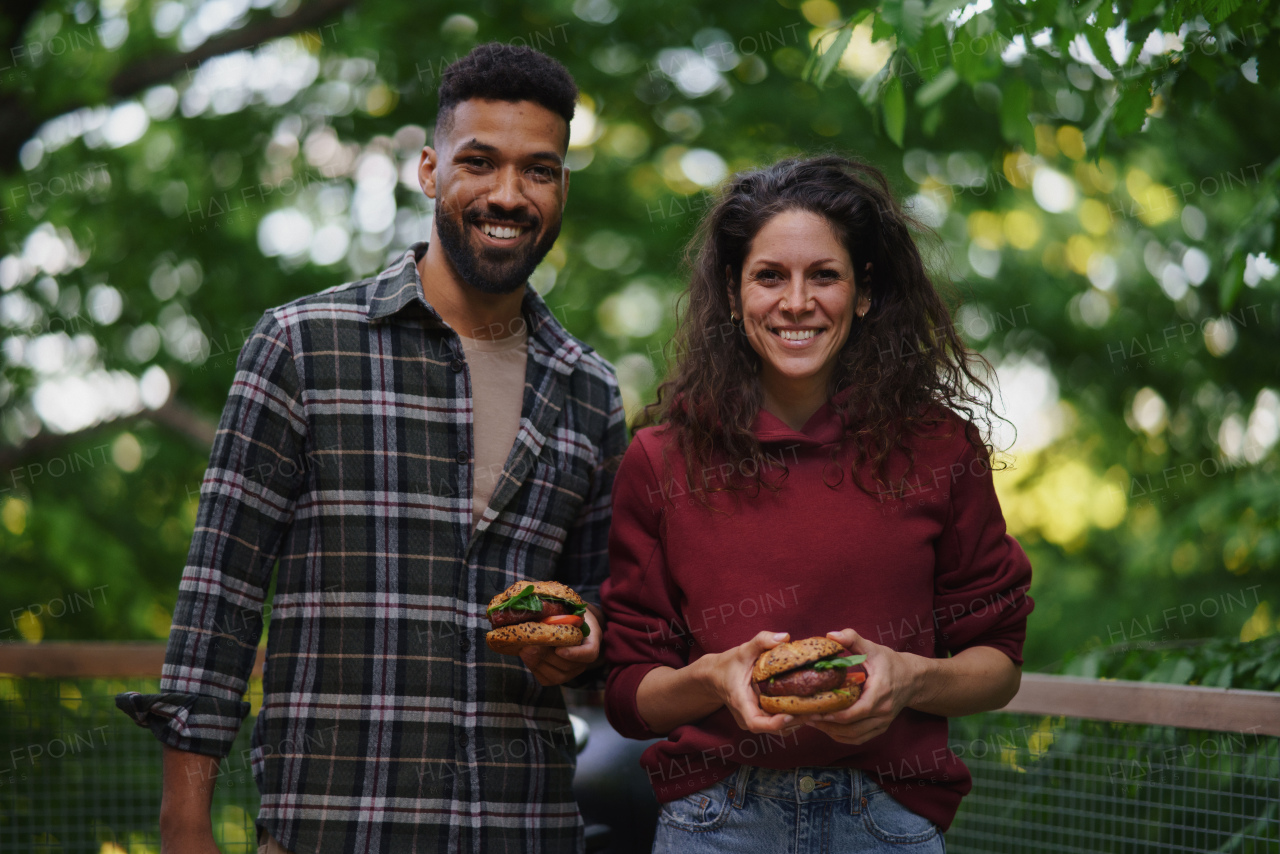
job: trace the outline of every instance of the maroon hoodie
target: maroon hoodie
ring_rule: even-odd
[[[787,632],[796,640],[850,627],[871,641],[913,654],[942,658],[973,646],[994,647],[1019,665],[1031,600],[1027,595],[1032,570],[1022,549],[1007,532],[988,468],[963,436],[964,423],[955,417],[912,442],[916,464],[908,471],[905,457],[894,457],[890,480],[900,497],[869,494],[852,482],[853,453],[834,409],[827,403],[797,432],[763,410],[753,427],[770,464],[765,474],[778,490],[758,489],[749,494],[716,491],[729,477],[754,474],[755,463],[726,461],[705,469],[710,511],[692,495],[682,459],[665,427],[640,429],[629,447],[615,481],[610,546],[611,577],[602,587],[606,654],[611,666],[605,704],[611,724],[627,738],[657,738],[637,712],[636,693],[642,678],[656,666],[681,668],[705,654],[722,652],[752,639],[761,630]],[[846,766],[865,770],[902,804],[946,829],[972,783],[967,768],[947,747],[947,719],[906,708],[882,735],[858,746],[843,744],[808,726],[789,736],[752,734],[738,728],[727,707],[679,728],[646,750],[641,759],[659,800],[667,802],[720,781],[742,764],[782,769],[804,766]]]

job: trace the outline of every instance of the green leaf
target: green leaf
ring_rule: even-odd
[[[931,81],[918,89],[915,96],[916,105],[923,108],[930,107],[951,91],[959,81],[959,76],[953,67],[947,67]]]
[[[502,610],[525,610],[537,612],[542,611],[542,601],[534,592],[535,588],[533,584],[529,584],[521,592],[499,604],[487,609],[487,613]]]
[[[1196,672],[1196,664],[1189,658],[1166,658],[1152,671],[1141,679],[1145,682],[1171,682],[1176,685],[1185,685]]]
[[[889,137],[900,149],[903,145],[906,115],[904,90],[901,78],[894,78],[885,89],[882,95],[882,111],[885,124],[885,132]]]
[[[919,40],[924,28],[925,18],[925,8],[923,0],[885,0],[881,8],[881,16],[894,30],[900,43],[909,46],[915,45]]]
[[[1100,26],[1085,26],[1083,30],[1085,37],[1095,57],[1105,68],[1114,73],[1119,72],[1119,67],[1114,58],[1109,45],[1106,40],[1105,30]]]
[[[1224,666],[1216,669],[1209,674],[1202,680],[1201,684],[1207,687],[1212,687],[1227,688],[1231,687],[1232,680],[1234,673],[1234,666],[1229,663]]]
[[[950,67],[951,46],[945,25],[939,24],[927,28],[916,46],[905,53],[923,79],[927,81],[935,78],[943,71]]]
[[[1151,15],[1164,0],[1135,0],[1128,16],[1128,20],[1132,22],[1137,22]],[[1141,42],[1135,42],[1135,44],[1141,44]]]
[[[878,72],[862,84],[858,90],[858,95],[866,106],[874,104],[883,95],[884,81],[890,77],[890,63],[886,63]]]
[[[1008,41],[996,31],[991,19],[977,15],[956,31],[952,46],[952,62],[960,76],[970,84],[998,78],[1006,70],[1000,56]]]
[[[1114,99],[1101,111],[1099,115],[1084,133],[1084,139],[1087,151],[1093,152],[1095,159],[1100,157],[1105,147],[1105,133],[1115,109],[1118,99]]]
[[[1204,14],[1210,23],[1218,24],[1223,21],[1242,6],[1242,0],[1216,0],[1216,2],[1210,2],[1205,4]]]
[[[1243,288],[1243,280],[1246,264],[1245,255],[1242,251],[1235,253],[1227,267],[1219,287],[1220,309],[1225,312],[1231,310]]]
[[[542,609],[543,602],[559,602],[572,609],[572,614],[576,616],[582,616],[587,610],[585,603],[577,603],[557,597],[547,596],[540,596],[534,593],[535,585],[529,584],[519,593],[500,604],[487,609],[487,613],[500,610],[524,610],[539,613]]]
[[[895,29],[884,16],[878,15],[873,19],[872,34],[872,42],[884,41],[894,37],[898,34]]]
[[[1168,680],[1169,682],[1177,684],[1186,684],[1195,672],[1195,664],[1189,658],[1181,658],[1176,659]]]
[[[930,25],[935,25],[944,22],[952,12],[967,5],[970,0],[935,0],[927,9],[925,13],[925,22]]]
[[[813,665],[813,669],[821,671],[838,668],[846,668],[860,664],[867,659],[867,655],[853,655],[832,659],[820,660]]]
[[[820,56],[815,52],[816,61],[813,66],[810,78],[819,88],[824,85],[827,79],[837,66],[851,39],[853,28],[849,23],[836,31],[834,39],[830,41],[828,46]]]
[[[1112,123],[1119,134],[1123,136],[1140,130],[1147,117],[1147,110],[1151,104],[1151,97],[1145,81],[1140,81],[1135,85],[1130,85],[1123,88],[1115,105]]]
[[[1021,144],[1028,152],[1034,149],[1034,130],[1029,120],[1030,104],[1030,90],[1026,82],[1020,77],[1015,77],[1004,87],[1000,107],[1000,122],[1002,134],[1007,141]]]

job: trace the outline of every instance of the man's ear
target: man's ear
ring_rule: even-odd
[[[418,169],[418,175],[420,186],[426,196],[432,199],[436,198],[436,171],[438,164],[438,158],[436,150],[429,146],[424,146],[420,156],[420,163]]]
[[[565,165],[562,169],[563,180],[562,193],[562,211],[563,211],[568,195],[570,183],[570,176],[571,170]]]

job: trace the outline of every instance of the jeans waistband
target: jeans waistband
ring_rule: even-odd
[[[801,767],[790,769],[773,769],[743,765],[732,778],[733,800],[738,807],[747,793],[758,796],[798,803],[838,800],[846,800],[856,807],[862,799],[880,788],[865,772],[854,768],[828,767]]]

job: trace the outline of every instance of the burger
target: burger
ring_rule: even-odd
[[[554,581],[521,581],[513,584],[492,599],[487,609],[487,615],[493,628],[486,636],[488,647],[501,654],[516,655],[523,646],[542,646],[559,647],[580,645],[591,630],[585,620],[586,603],[569,587]]]
[[[752,670],[752,682],[759,694],[759,704],[762,710],[771,714],[821,714],[842,710],[852,705],[860,694],[867,674],[861,671],[854,672],[849,669],[867,660],[865,655],[846,655],[843,646],[828,638],[816,637],[781,644],[760,654]]]

